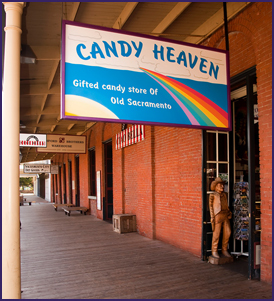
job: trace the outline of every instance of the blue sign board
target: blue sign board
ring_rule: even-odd
[[[67,21],[63,21],[62,38],[62,82],[61,119],[79,119],[83,120],[126,123],[186,127],[227,130],[231,130],[230,111],[230,97],[228,51],[221,50],[138,34],[123,31]]]

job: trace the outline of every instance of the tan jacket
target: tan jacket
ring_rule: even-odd
[[[219,213],[222,211],[227,211],[230,216],[231,214],[231,212],[228,206],[226,193],[222,192],[220,195],[218,192],[214,192],[210,194],[209,200],[209,204],[210,214],[211,218],[213,218]]]

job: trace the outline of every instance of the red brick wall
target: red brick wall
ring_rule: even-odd
[[[115,213],[128,213],[136,214],[138,232],[147,237],[161,240],[190,251],[197,256],[201,255],[202,197],[201,187],[202,183],[202,160],[201,131],[197,130],[170,128],[155,126],[155,127],[145,126],[145,140],[129,147],[114,151],[115,172],[114,193]],[[122,202],[123,196],[121,190],[124,178],[124,207]],[[124,157],[124,167],[122,167],[122,157]]]
[[[114,177],[114,214],[127,213],[136,214],[137,224],[137,228],[139,233],[150,238],[153,238],[152,222],[152,189],[151,166],[151,127],[147,126],[145,129],[145,140],[131,146],[117,150],[115,150],[115,136],[113,142],[114,149],[113,150],[113,169],[115,170]],[[119,130],[121,132],[121,126]]]
[[[197,256],[201,256],[202,207],[202,143],[202,130],[182,129],[160,127],[155,128],[155,143],[156,197],[155,207],[156,211],[156,238],[160,239],[191,252]]]
[[[262,229],[261,238],[261,279],[272,282],[272,3],[259,3],[257,12],[259,20],[256,22],[255,26],[260,26],[260,30],[257,30],[254,39],[255,43],[257,67],[258,99],[259,125],[260,157],[261,185],[261,196],[262,200],[261,209],[261,216],[262,220],[261,225]]]
[[[256,2],[250,4],[246,10],[241,13],[228,23],[230,59],[230,69],[231,77],[251,67],[256,65],[258,102],[259,122],[260,163],[261,193],[261,279],[268,282],[272,282],[272,2]],[[203,45],[225,49],[224,31],[222,28],[205,41]]]
[[[123,150],[115,150],[115,139],[113,142],[113,168],[114,172],[113,177],[113,189],[114,206],[113,210],[114,214],[122,214],[126,212],[124,212],[123,203],[123,183],[122,179],[123,175],[123,169],[122,165],[123,157],[122,159],[123,154]]]
[[[125,213],[135,213],[138,227],[139,233],[150,238],[153,238],[153,227],[152,204],[152,179],[151,142],[151,131],[152,127],[146,125],[145,130],[145,140],[134,145],[124,148],[125,163],[124,168],[125,172],[124,176],[125,186]]]
[[[81,154],[83,155],[79,155],[79,168],[80,188],[80,206],[83,206],[89,208],[89,201],[88,196],[89,188],[88,184],[89,173],[88,158],[88,154],[85,155]]]

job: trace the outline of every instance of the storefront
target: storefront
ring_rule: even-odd
[[[272,145],[272,93],[271,72],[272,60],[271,3],[254,3],[232,19],[228,24],[230,53],[230,72],[232,131],[223,131],[205,130],[147,125],[142,128],[142,139],[119,148],[116,141],[125,130],[131,130],[134,124],[105,123],[98,122],[84,134],[87,140],[86,154],[56,154],[51,163],[59,166],[59,173],[52,178],[52,201],[60,203],[70,203],[88,207],[90,213],[98,218],[111,222],[113,214],[135,214],[138,233],[152,239],[159,239],[188,251],[206,261],[209,254],[212,234],[208,209],[208,196],[210,192],[210,183],[217,176],[221,176],[227,182],[225,188],[229,196],[229,205],[233,215],[229,251],[236,257],[247,257],[247,277],[272,282],[272,276]],[[203,45],[225,50],[224,30],[222,28],[210,36]],[[240,181],[245,184],[236,186]]]

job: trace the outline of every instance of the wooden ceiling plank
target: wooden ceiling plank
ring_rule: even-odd
[[[121,29],[132,13],[137,5],[138,5],[138,2],[128,2],[125,6],[123,10],[115,22],[113,26],[114,29]]]
[[[38,115],[42,113],[44,115],[50,115],[59,113],[60,109],[60,105],[56,106],[45,106],[42,112],[41,109],[37,108],[33,108],[25,109],[25,108],[20,110],[20,115],[23,116],[27,116]]]
[[[180,2],[175,5],[175,6],[165,17],[156,27],[152,32],[155,35],[163,33],[172,23],[191,3],[192,2]]]
[[[215,31],[224,24],[223,8],[218,11],[211,17],[194,31],[190,34],[193,35],[198,35],[203,36],[202,38],[191,36],[184,39],[184,42],[190,42],[188,43],[198,44],[212,33]],[[250,2],[227,2],[227,14],[228,20],[230,19],[236,14],[246,7]]]
[[[67,127],[72,124],[72,122],[71,120],[67,120],[63,119],[59,121],[57,120],[59,119],[55,119],[51,118],[53,119],[44,120],[40,121],[38,126],[37,122],[36,124],[36,121],[26,121],[26,127],[37,127],[37,126],[41,127],[45,127],[53,125],[58,125],[62,126]],[[75,122],[74,121],[74,126],[77,125],[81,126],[81,123],[79,124]]]
[[[60,94],[60,85],[56,85],[48,89],[46,84],[41,84],[37,85],[32,85],[24,86],[26,85],[21,85],[20,91],[20,95],[35,95],[54,94]]]
[[[49,120],[47,121],[43,120],[39,122],[39,124],[36,123],[36,121],[31,121],[28,125],[28,127],[39,127],[40,129],[42,128],[49,127],[53,125],[57,125],[57,123],[53,121],[52,122]]]
[[[60,47],[56,46],[38,46],[32,45],[30,46],[34,53],[36,57],[36,60],[60,60]]]

